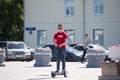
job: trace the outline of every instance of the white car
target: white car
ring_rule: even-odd
[[[103,47],[97,44],[90,44],[86,47],[89,49],[100,50],[104,51],[107,56],[109,52],[109,51]],[[73,47],[78,50],[83,51],[83,46],[85,45],[81,44],[79,44]]]
[[[108,58],[109,52],[109,51],[102,46],[97,44],[89,44],[87,47],[88,49],[101,50],[105,52],[105,61],[110,61],[110,58]],[[74,46],[74,48],[80,51],[83,51],[83,46],[85,45],[81,44],[77,44],[79,45]]]
[[[108,55],[109,53],[109,51],[102,46],[97,44],[89,44],[88,47],[89,49],[92,48],[96,50],[101,50],[105,52],[105,55]]]
[[[4,48],[5,48],[6,52],[5,51],[6,55],[5,60],[7,60],[7,61],[12,59],[13,60],[23,60],[30,61],[31,59],[31,54],[29,50],[27,48],[26,44],[24,42],[20,41],[0,41],[0,46]]]

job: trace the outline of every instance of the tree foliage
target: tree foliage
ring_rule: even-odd
[[[18,40],[22,40],[23,38],[23,19],[24,21],[23,12],[23,0],[0,0],[0,41],[5,41]]]

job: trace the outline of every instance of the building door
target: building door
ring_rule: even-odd
[[[93,42],[94,44],[98,44],[103,46],[103,37],[104,33],[103,29],[94,29],[93,32]]]
[[[46,37],[47,31],[45,30],[38,30],[37,33],[37,46],[40,47],[46,45],[46,41],[47,43],[46,39],[47,41],[47,35]]]
[[[68,30],[65,30],[66,33],[67,31],[68,37],[68,44],[70,44],[74,43],[74,35],[75,37],[74,30],[72,29]]]

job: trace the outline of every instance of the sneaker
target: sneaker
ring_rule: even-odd
[[[61,74],[63,74],[67,71],[63,70],[62,69]]]
[[[56,71],[53,73],[58,74],[59,74],[59,71]]]
[[[80,62],[84,64],[84,61],[82,61]]]

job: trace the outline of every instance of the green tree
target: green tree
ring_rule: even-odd
[[[0,41],[4,41],[19,40],[23,40],[23,19],[24,21],[23,12],[23,0],[0,0]]]

